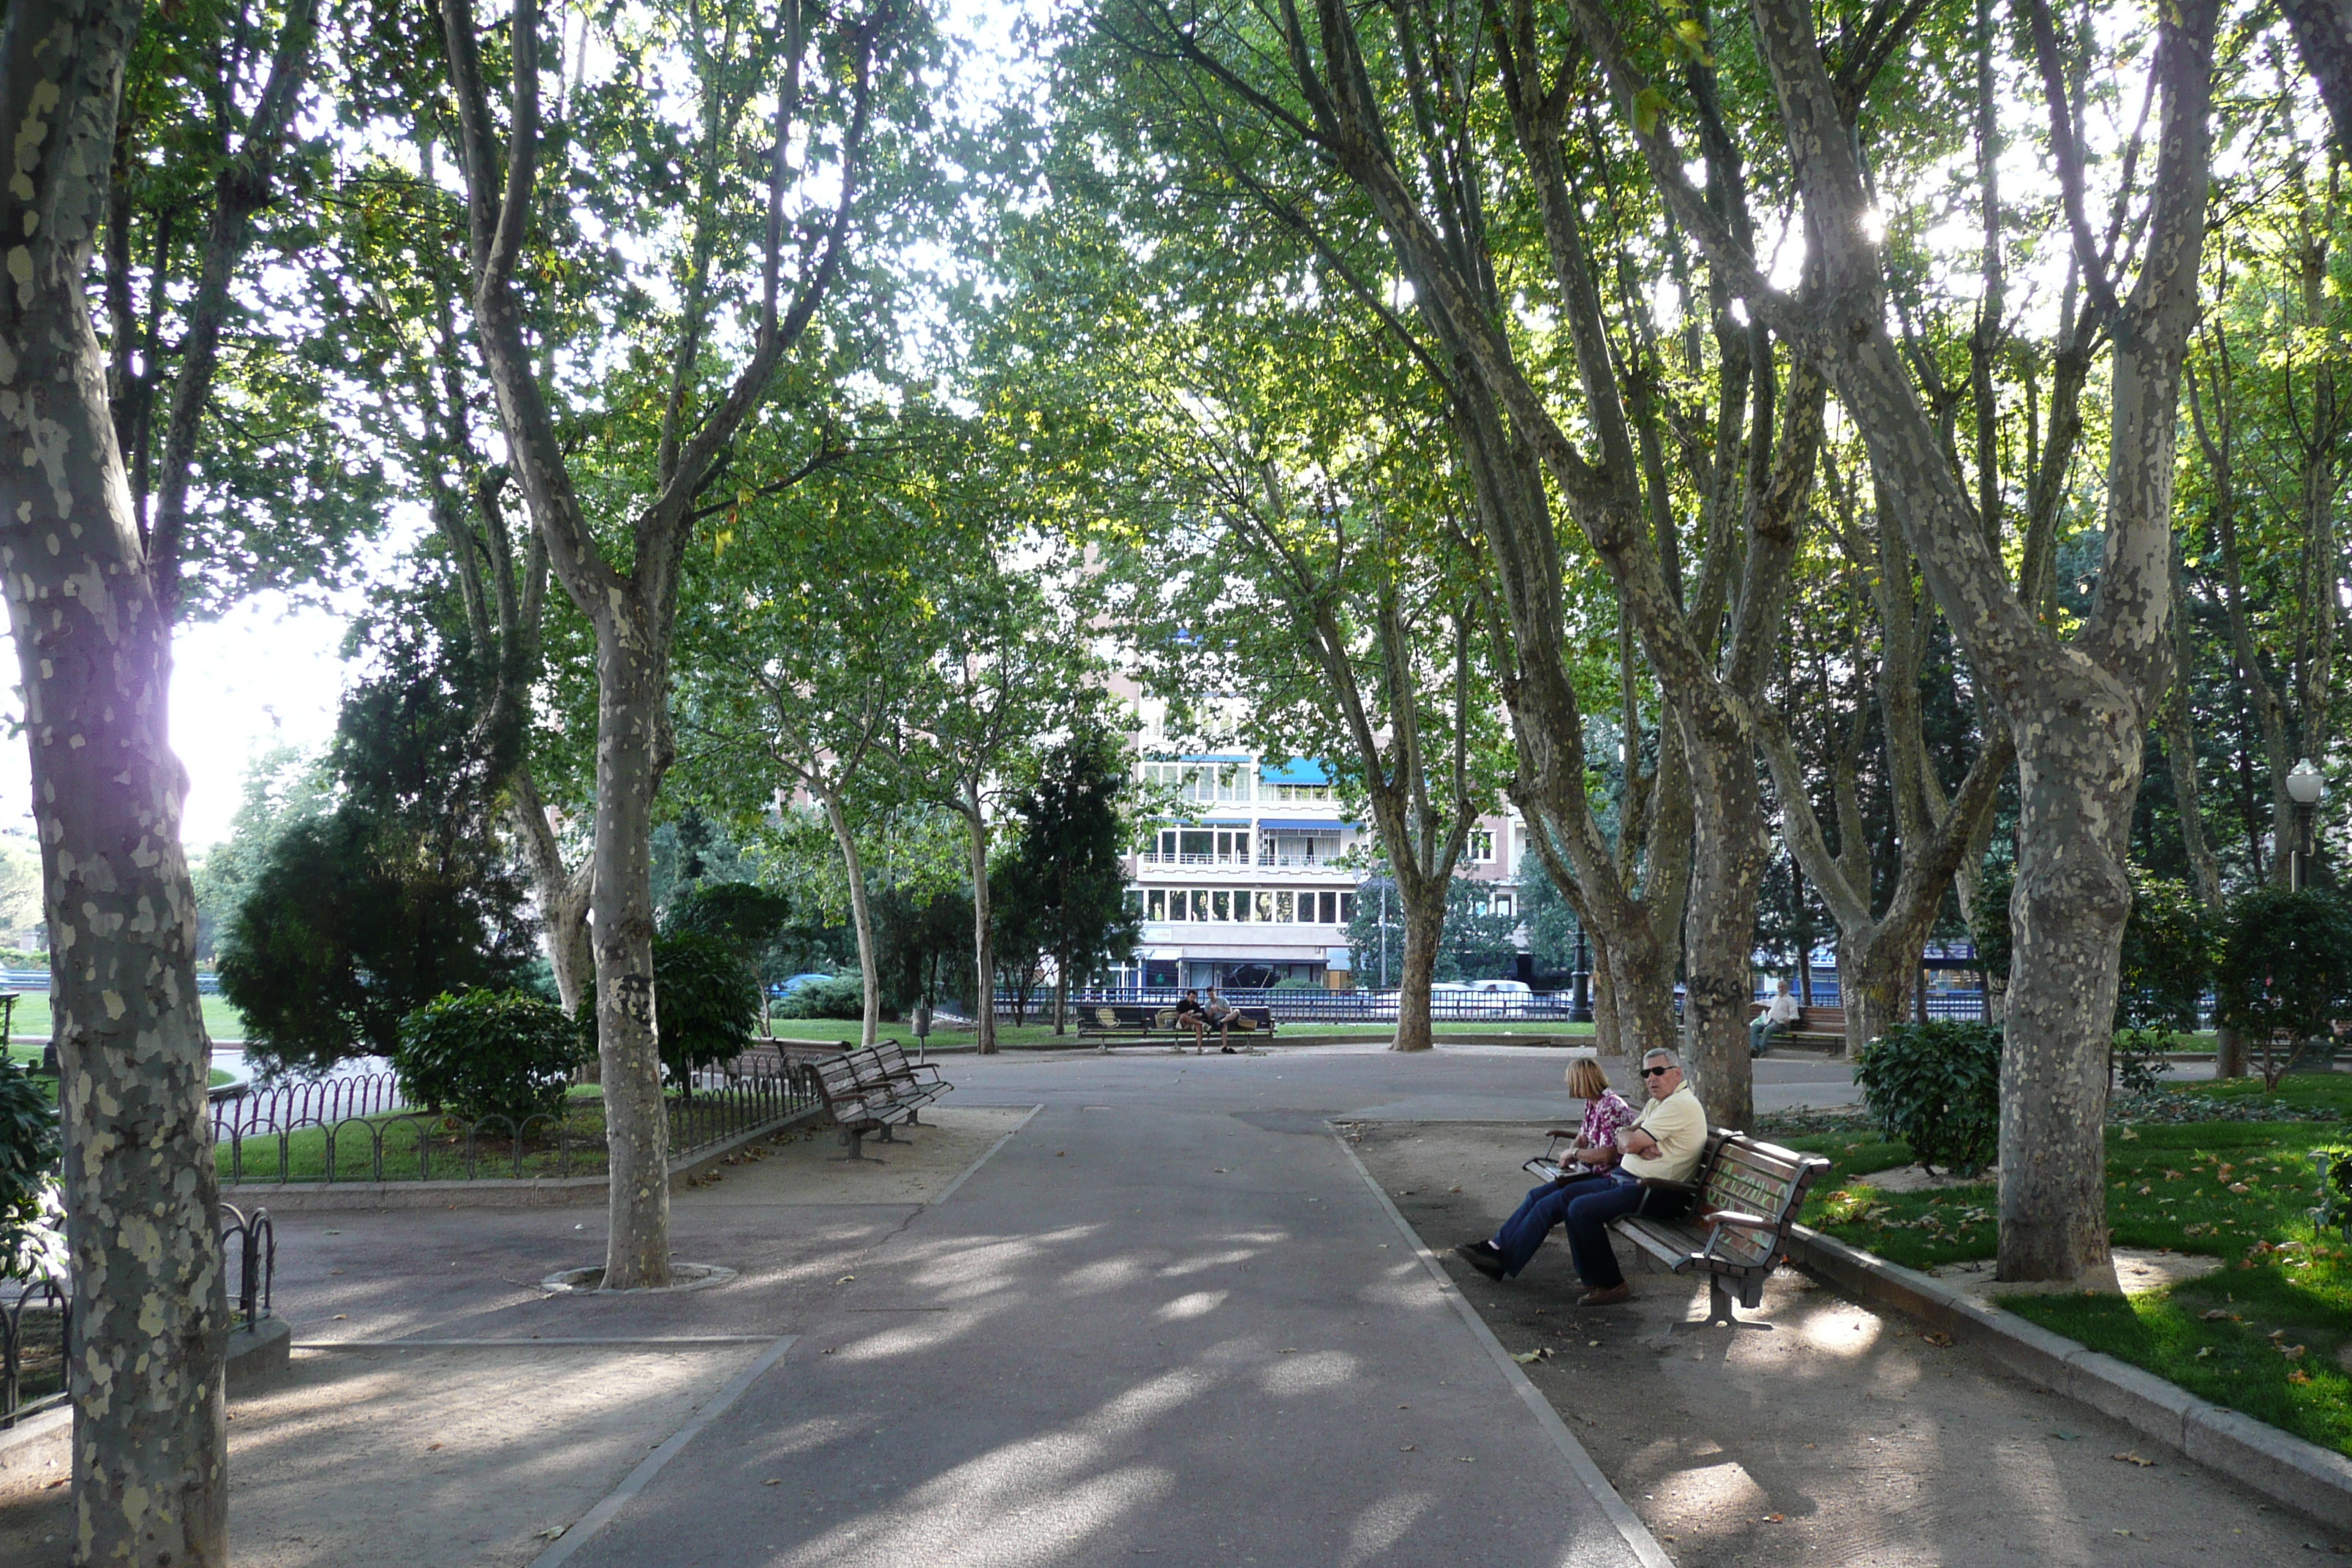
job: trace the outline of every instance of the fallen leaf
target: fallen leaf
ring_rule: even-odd
[[[2113,1454],[2110,1458],[2121,1462],[2125,1462],[2139,1468],[2153,1468],[2157,1462],[2144,1458],[2134,1451]]]

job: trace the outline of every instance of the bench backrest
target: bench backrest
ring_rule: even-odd
[[[1710,1132],[1702,1164],[1703,1175],[1695,1216],[1716,1209],[1754,1213],[1774,1223],[1776,1230],[1768,1234],[1740,1228],[1726,1230],[1716,1247],[1717,1255],[1728,1261],[1762,1267],[1769,1263],[1781,1248],[1813,1178],[1830,1163],[1821,1156],[1804,1154],[1758,1140],[1745,1133],[1718,1129]]]
[[[847,1053],[816,1058],[807,1065],[814,1066],[824,1097],[828,1104],[863,1102],[863,1091],[856,1069]]]

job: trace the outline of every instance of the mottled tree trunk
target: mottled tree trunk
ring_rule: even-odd
[[[1410,897],[1403,883],[1398,885],[1402,942],[1396,1028],[1391,1049],[1401,1052],[1428,1051],[1433,1047],[1431,988],[1443,932],[1446,889],[1443,883],[1421,887]]]
[[[1842,936],[1839,943],[1840,994],[1844,1016],[1845,1055],[1851,1059],[1891,1026],[1906,1020],[1919,948],[1910,943],[1904,934],[1880,924],[1851,940]]]
[[[0,289],[0,420],[16,454],[0,480],[0,557],[19,661],[52,955],[53,1036],[60,1057],[68,1232],[78,1310],[67,1375],[74,1410],[75,1561],[163,1568],[226,1564],[226,1472],[221,1366],[228,1323],[205,1108],[209,1056],[194,979],[194,900],[179,839],[184,774],[167,745],[169,629],[137,532],[82,279],[105,200],[121,71],[141,13],[135,5],[18,0],[0,33],[0,105],[14,147],[0,216],[11,238],[10,285]]]
[[[594,956],[588,919],[593,889],[593,858],[576,868],[567,867],[530,768],[525,763],[510,780],[509,822],[521,846],[543,925],[550,962],[561,1005],[566,1013],[576,1016],[594,986]]]
[[[864,993],[860,1044],[871,1047],[877,1040],[880,1012],[880,991],[877,955],[869,900],[863,877],[862,858],[846,816],[845,805],[836,790],[822,791],[819,797],[841,853],[848,886]]]
[[[617,606],[598,637],[599,721],[593,843],[593,946],[596,961],[596,1016],[609,1169],[607,1257],[603,1289],[624,1289],[666,1287],[670,1279],[668,1153],[653,970],[654,909],[650,884],[652,811],[666,761],[667,662],[644,640],[626,607]]]
[[[1999,1279],[2076,1281],[2115,1289],[2105,1222],[2103,1129],[2122,931],[2131,902],[2125,857],[2139,773],[2141,724],[2137,704],[2115,695],[2104,705],[2089,700],[2070,705],[2080,718],[2020,732],[2020,864],[2011,905],[2013,951],[2001,1079]]]
[[[1714,1126],[1745,1128],[1752,1119],[1752,1070],[1748,1032],[1756,909],[1768,852],[1753,749],[1742,738],[1735,743],[1692,746],[1693,791],[1705,808],[1696,811],[1691,889],[1685,913],[1686,1041],[1695,1089]]]
[[[966,820],[969,857],[973,889],[976,989],[974,1008],[975,1052],[982,1055],[997,1053],[994,1000],[994,962],[988,884],[990,831],[976,787],[965,791],[961,811]]]

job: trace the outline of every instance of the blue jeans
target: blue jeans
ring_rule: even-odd
[[[1515,1214],[1498,1229],[1494,1243],[1502,1257],[1506,1277],[1516,1277],[1533,1258],[1553,1225],[1565,1225],[1576,1270],[1588,1288],[1607,1289],[1623,1282],[1605,1229],[1611,1221],[1639,1210],[1646,1194],[1637,1179],[1617,1169],[1532,1189]]]

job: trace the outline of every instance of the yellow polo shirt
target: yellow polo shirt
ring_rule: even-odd
[[[1707,1131],[1706,1112],[1686,1081],[1665,1098],[1648,1101],[1633,1124],[1655,1139],[1660,1152],[1654,1156],[1622,1155],[1622,1167],[1635,1177],[1689,1182],[1703,1154]]]

